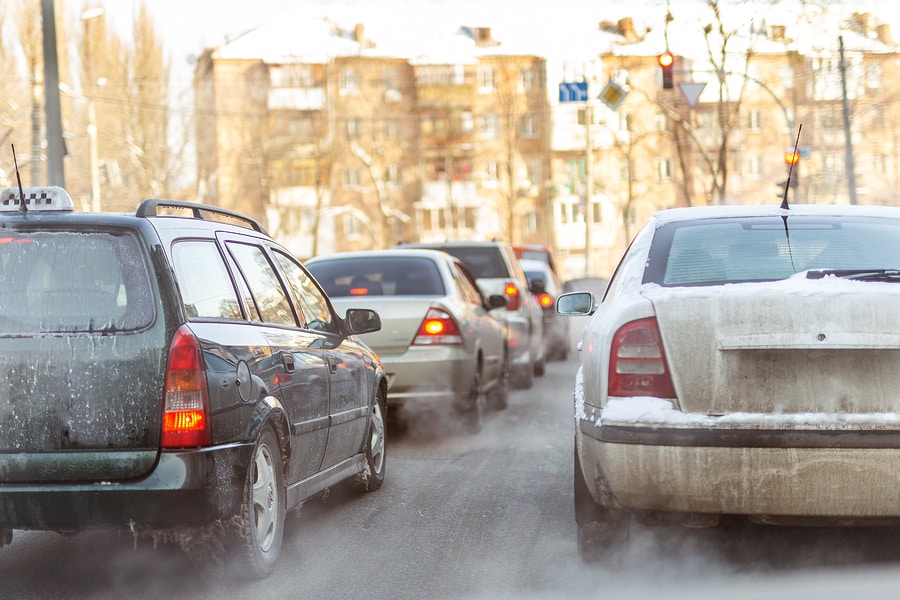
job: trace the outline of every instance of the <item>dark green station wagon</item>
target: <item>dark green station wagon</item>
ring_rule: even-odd
[[[223,564],[255,577],[271,573],[281,548],[286,511],[346,480],[367,491],[382,486],[385,467],[384,411],[387,385],[378,358],[355,335],[380,329],[380,317],[370,309],[350,309],[342,319],[306,269],[249,217],[213,206],[166,200],[145,200],[133,214],[78,213],[62,187],[7,188],[0,192],[0,546],[11,543],[14,530],[47,530],[68,533],[104,526],[176,541],[198,560],[227,557]]]

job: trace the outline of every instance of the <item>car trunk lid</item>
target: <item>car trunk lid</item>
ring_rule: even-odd
[[[808,280],[801,276],[773,283],[750,283],[715,287],[677,288],[651,287],[644,292],[654,306],[667,359],[680,406],[685,412],[719,415],[738,413],[871,413],[896,412],[900,403],[900,314],[896,310],[899,288],[889,283],[867,283],[837,280]]]
[[[360,335],[361,340],[382,356],[399,355],[406,352],[413,341],[429,309],[433,306],[439,305],[435,298],[422,296],[368,296],[363,299],[348,297],[331,299],[335,307],[343,315],[348,308],[370,308],[376,311],[381,318],[382,326],[379,331]]]

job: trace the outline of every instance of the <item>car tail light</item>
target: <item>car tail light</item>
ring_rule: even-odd
[[[204,446],[210,443],[209,404],[205,370],[199,342],[185,325],[176,331],[170,346],[165,383],[163,425],[161,446],[165,448],[178,448]]]
[[[520,293],[518,287],[512,282],[507,282],[504,287],[504,293],[507,298],[507,305],[506,307],[508,311],[517,311],[520,306]]]
[[[552,295],[548,293],[543,293],[538,296],[538,301],[541,307],[546,309],[554,307],[554,299]]]
[[[458,345],[463,343],[460,330],[456,322],[450,314],[443,310],[435,308],[431,308],[426,315],[413,341],[413,345]]]
[[[664,398],[675,398],[675,393],[662,346],[658,325],[655,318],[645,318],[627,323],[618,330],[613,339],[610,359],[608,391],[609,396],[648,396]]]

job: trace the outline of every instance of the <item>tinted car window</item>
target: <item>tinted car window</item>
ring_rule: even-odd
[[[406,257],[401,258],[379,257],[348,260],[326,261],[309,265],[310,270],[330,297],[339,297],[369,295],[385,295],[394,296],[417,295],[439,296],[446,293],[436,265],[430,259]]]
[[[300,309],[303,327],[320,331],[336,332],[336,328],[332,318],[332,314],[327,301],[313,281],[301,267],[291,258],[279,252],[273,252],[276,260],[284,271],[294,297],[295,303]]]
[[[891,269],[900,266],[900,225],[889,220],[807,217],[788,217],[787,223],[781,217],[722,219],[672,224],[658,228],[653,241],[649,266],[643,280],[672,286],[727,282],[764,281],[783,279],[809,269]]]
[[[507,268],[499,249],[487,246],[478,247],[449,247],[441,249],[460,259],[466,266],[475,278],[501,278],[510,276]]]
[[[178,278],[182,300],[188,315],[193,318],[211,318],[242,319],[241,308],[234,287],[219,250],[213,241],[181,241],[173,246],[173,265]]]
[[[99,232],[5,232],[0,239],[0,318],[3,324],[2,331],[9,333],[117,331],[143,328],[152,322],[154,312],[148,274],[135,237]]]
[[[273,267],[269,262],[262,248],[254,245],[237,243],[227,243],[228,247],[246,281],[263,322],[283,325],[298,326],[287,294],[281,284]]]

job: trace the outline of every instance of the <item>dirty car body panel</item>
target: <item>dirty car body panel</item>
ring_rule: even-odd
[[[593,314],[584,331],[575,394],[576,510],[582,551],[607,543],[594,527],[598,522],[621,523],[623,516],[635,513],[693,524],[714,525],[722,515],[744,515],[758,522],[778,524],[900,523],[900,328],[900,272],[900,209],[869,207],[794,206],[788,209],[755,206],[678,209],[660,212],[641,230],[624,256],[597,310],[583,292],[562,297],[557,307],[566,314]]]

